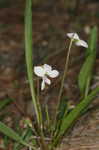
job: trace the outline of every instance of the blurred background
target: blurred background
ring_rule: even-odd
[[[67,48],[69,44],[69,40],[66,35],[69,32],[75,32],[79,34],[80,38],[87,42],[90,34],[91,28],[95,25],[99,26],[99,0],[33,0],[33,5],[32,9],[33,15],[33,49],[34,53],[33,60],[34,65],[38,65],[40,64],[47,63],[55,67],[60,72],[60,76],[62,75],[64,68],[66,53]],[[0,102],[7,98],[9,99],[13,99],[14,101],[2,111],[0,111],[0,119],[8,123],[10,127],[15,127],[16,122],[20,121],[20,117],[22,119],[23,116],[33,116],[33,110],[31,106],[31,98],[27,78],[25,61],[24,42],[24,22],[25,4],[25,0],[15,0],[17,1],[9,0],[0,0]],[[79,96],[79,91],[77,85],[77,76],[81,67],[81,66],[84,61],[84,52],[86,49],[78,47],[73,46],[73,49],[71,55],[70,67],[64,87],[64,93],[73,103],[77,103],[77,100]],[[44,105],[48,103],[52,114],[55,107],[55,102],[56,104],[58,94],[60,79],[56,79],[55,83],[52,82],[51,87],[47,87],[45,91],[41,93],[41,101]],[[97,46],[97,56],[95,68],[95,75],[99,76],[99,60],[98,43]]]
[[[33,5],[32,9],[33,15],[33,36],[34,58],[34,65],[45,63],[49,63],[49,64],[54,66],[62,72],[63,71],[66,49],[68,46],[69,42],[66,36],[66,33],[71,32],[77,32],[81,38],[87,41],[90,33],[91,28],[95,25],[99,26],[99,1],[97,0],[49,0],[33,0]],[[24,20],[25,4],[25,0],[15,0],[17,1],[9,0],[0,0],[0,86],[0,97],[1,99],[5,97],[5,95],[13,95],[13,91],[10,86],[14,87],[13,86],[13,81],[17,85],[19,81],[26,77],[26,71],[24,51]],[[71,61],[75,59],[78,60],[84,56],[84,51],[86,51],[81,48],[74,47],[74,49],[72,52]],[[80,64],[84,59],[80,59],[79,64],[74,64],[74,68],[79,70]]]

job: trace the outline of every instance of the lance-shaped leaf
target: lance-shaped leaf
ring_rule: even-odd
[[[33,60],[32,62],[33,55],[33,51],[32,53],[33,49],[33,47],[32,43],[33,45],[32,38],[32,0],[26,0],[26,5],[25,20],[25,55],[26,61],[27,71],[28,79],[30,87],[32,99],[36,115],[38,123],[40,122],[39,119],[40,121],[39,116],[39,111],[37,105],[36,97],[35,92],[33,78]]]
[[[0,101],[0,111],[2,109],[9,104],[15,100],[8,98],[6,99],[2,99],[4,100]]]
[[[29,147],[29,145],[23,140],[21,136],[20,136],[13,130],[4,124],[5,123],[0,122],[0,133],[2,133],[12,139],[20,143],[21,144]]]
[[[79,74],[78,79],[78,83],[80,90],[81,94],[84,95],[87,89],[87,93],[88,95],[88,91],[90,84],[90,82],[92,78],[92,75],[95,62],[96,56],[96,49],[97,33],[97,29],[95,26],[92,30],[89,42],[89,46],[86,52],[86,58],[84,63]]]
[[[87,107],[88,109],[88,107],[92,102],[96,96],[99,92],[99,87],[98,87],[90,93],[87,97],[82,100],[81,101],[67,116],[63,119],[60,127],[60,131],[57,136],[56,134],[53,138],[53,142],[51,146],[52,146],[52,148],[58,145],[61,140],[63,136],[68,130],[69,129],[74,125],[75,121],[77,121],[78,118]]]

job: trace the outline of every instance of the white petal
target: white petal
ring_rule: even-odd
[[[38,67],[34,67],[34,72],[37,76],[42,77],[44,77],[45,73],[45,71],[43,67],[37,66]]]
[[[80,40],[74,43],[78,46],[82,46],[86,48],[88,48],[88,44],[83,40]]]
[[[67,33],[67,36],[72,39],[77,40],[79,40],[79,37],[77,33]]]
[[[51,83],[50,79],[46,78],[48,77],[44,77],[44,82],[48,84],[49,86]]]
[[[45,81],[43,80],[41,84],[41,90],[44,90],[45,86]]]
[[[43,66],[46,73],[50,72],[52,69],[52,67],[50,65],[46,64],[43,65]]]
[[[58,76],[59,74],[60,73],[56,70],[52,70],[52,71],[48,73],[49,77],[54,78]]]

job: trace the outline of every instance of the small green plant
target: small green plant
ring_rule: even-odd
[[[92,102],[99,91],[99,87],[98,87],[92,91],[91,92],[90,87],[92,76],[93,70],[93,66],[95,62],[96,54],[97,29],[97,27],[93,27],[88,44],[84,41],[80,39],[77,33],[68,33],[67,35],[70,39],[70,44],[69,46],[65,64],[64,71],[60,87],[60,91],[59,92],[57,109],[55,115],[54,120],[51,120],[50,117],[48,110],[48,106],[45,106],[46,118],[47,119],[46,124],[43,118],[42,110],[41,105],[39,101],[39,97],[35,90],[34,85],[34,74],[41,78],[42,79],[41,86],[41,91],[45,89],[46,88],[46,84],[50,85],[51,83],[51,78],[54,78],[59,76],[60,75],[58,70],[53,70],[51,66],[47,64],[45,64],[41,66],[33,66],[33,55],[32,34],[32,0],[26,0],[25,24],[25,50],[26,62],[28,79],[30,87],[31,94],[32,100],[35,110],[36,120],[34,125],[30,120],[29,121],[28,119],[24,122],[26,126],[24,130],[20,132],[22,134],[19,134],[8,127],[2,122],[0,122],[0,132],[7,136],[15,141],[14,148],[12,149],[17,150],[21,150],[21,147],[25,146],[29,148],[29,150],[35,150],[39,148],[39,149],[44,150],[52,150],[61,143],[63,137],[68,131],[75,123],[80,116],[88,109],[88,107]],[[69,105],[66,97],[63,98],[62,96],[64,81],[66,77],[68,69],[69,62],[71,49],[73,43],[77,46],[82,46],[86,48],[86,56],[85,61],[78,76],[78,84],[80,91],[80,98],[81,100],[79,104],[78,104],[69,111]],[[2,104],[2,107],[8,103],[8,100]]]

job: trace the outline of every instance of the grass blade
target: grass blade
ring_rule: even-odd
[[[96,54],[93,54],[89,55],[86,59],[86,60],[83,65],[78,78],[78,82],[81,94],[84,95],[85,93],[86,88],[87,86],[87,82],[89,85],[90,81],[91,81],[93,68],[96,56]]]
[[[97,29],[95,26],[92,30],[89,42],[89,47],[86,52],[87,56],[85,61],[82,67],[78,77],[78,83],[80,90],[81,94],[84,95],[84,94],[87,95],[89,90],[90,82],[92,77],[93,67],[95,62],[96,56],[96,49],[97,33]]]
[[[86,52],[86,55],[92,54],[95,50],[96,48],[97,34],[97,30],[98,30],[96,26],[94,27],[93,28],[91,32],[91,34],[88,44],[88,48]]]
[[[4,107],[12,102],[13,102],[13,100],[8,98],[6,99],[5,99],[1,101],[0,102],[0,110],[4,108]]]
[[[35,110],[38,123],[39,123],[39,115],[38,111],[36,98],[35,93],[33,79],[33,62],[32,60],[33,56],[32,49],[33,51],[32,42],[32,0],[26,0],[26,6],[25,21],[25,53],[26,59],[27,71],[29,83],[31,92],[32,99]]]
[[[68,99],[66,98],[62,98],[62,101],[61,99],[60,104],[58,110],[57,118],[55,128],[55,132],[54,130],[55,134],[56,135],[59,133],[61,124],[64,117],[66,117],[66,116],[68,112]]]
[[[4,134],[10,138],[16,141],[25,146],[29,146],[28,147],[30,146],[20,137],[22,136],[20,136],[14,131],[3,123],[1,121],[0,124],[0,132]]]
[[[62,122],[59,134],[58,135],[58,136],[53,138],[53,142],[52,147],[57,146],[57,145],[59,141],[60,139],[61,141],[61,137],[66,133],[66,130],[67,132],[69,128],[72,127],[72,126],[75,122],[79,116],[80,116],[83,111],[83,109],[84,111],[86,107],[87,108],[92,101],[93,101],[95,96],[99,93],[99,87],[97,87],[94,91],[90,92],[92,93],[90,94],[77,105],[67,116]]]
[[[27,142],[29,142],[30,138],[32,135],[33,134],[31,128],[30,130],[29,128],[25,130],[22,134],[22,139]],[[18,144],[20,143],[15,143],[13,149],[14,150],[21,150],[23,147],[23,145]],[[35,139],[31,140],[34,141],[35,141]]]

